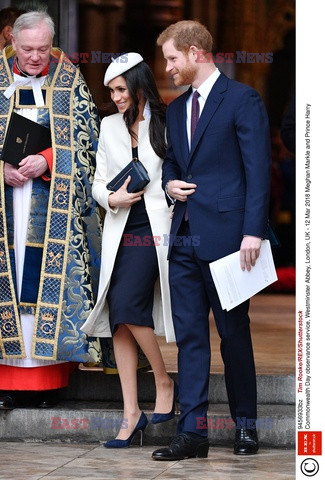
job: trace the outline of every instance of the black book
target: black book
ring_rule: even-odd
[[[5,139],[1,156],[1,160],[9,163],[17,167],[22,159],[30,155],[35,155],[47,148],[51,147],[51,134],[50,129],[18,114],[13,112],[11,116]]]

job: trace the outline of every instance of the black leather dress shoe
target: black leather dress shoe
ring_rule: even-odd
[[[236,429],[236,433],[234,447],[234,454],[241,455],[249,455],[256,454],[259,448],[257,433],[256,429],[250,429],[242,428],[240,429]]]
[[[202,458],[206,458],[208,455],[209,446],[209,442],[207,438],[188,432],[183,432],[175,437],[168,448],[162,448],[154,451],[151,457],[155,460],[181,460],[187,458],[191,458],[195,457]]]
[[[5,396],[0,396],[0,410],[11,410],[15,408],[15,401],[13,397],[8,395],[3,395]]]

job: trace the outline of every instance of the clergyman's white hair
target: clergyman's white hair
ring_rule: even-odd
[[[32,11],[21,15],[17,18],[13,26],[12,34],[16,38],[20,31],[27,29],[34,29],[38,27],[41,23],[45,23],[47,26],[51,37],[53,41],[53,39],[55,32],[54,22],[50,16],[46,11]]]

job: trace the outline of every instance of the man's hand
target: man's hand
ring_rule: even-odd
[[[28,179],[38,178],[44,174],[48,170],[48,165],[46,159],[41,155],[29,155],[22,160],[19,164],[18,172],[22,175]]]
[[[240,265],[243,272],[246,268],[249,272],[251,269],[251,267],[255,266],[256,261],[259,256],[260,252],[261,244],[261,238],[253,236],[245,236],[242,241],[240,249]]]
[[[20,187],[29,179],[23,175],[12,165],[6,162],[5,161],[4,170],[4,180],[7,185],[14,187]]]
[[[141,196],[144,194],[144,190],[134,193],[130,193],[127,191],[127,187],[131,180],[131,176],[128,177],[122,186],[114,193],[109,195],[108,200],[109,205],[111,208],[120,207],[128,208],[129,207],[141,200]]]
[[[167,192],[170,197],[182,202],[186,202],[187,200],[187,196],[192,195],[195,191],[197,185],[193,183],[188,183],[184,181],[178,180],[172,180],[167,183]]]

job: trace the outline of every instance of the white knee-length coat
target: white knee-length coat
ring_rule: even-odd
[[[106,298],[118,249],[125,227],[130,210],[130,208],[122,208],[110,209],[108,202],[109,192],[106,187],[107,183],[115,177],[132,159],[132,152],[131,139],[121,113],[118,113],[104,118],[101,124],[98,150],[96,160],[96,170],[92,189],[93,197],[106,211],[103,231],[101,264],[98,297],[96,305],[81,329],[90,336],[99,337],[112,337],[109,322],[109,308]],[[161,184],[161,175],[162,159],[157,156],[152,148],[149,138],[149,126],[150,118],[146,118],[139,123],[138,140],[138,152],[139,158],[147,170],[150,178],[150,182],[145,189],[144,200],[153,236],[156,237],[156,247],[159,269],[159,277],[156,283],[154,294],[153,317],[156,335],[165,336],[167,341],[175,341],[171,310],[168,276],[168,264],[167,257],[170,226],[170,213]],[[124,300],[127,301],[127,292]]]

